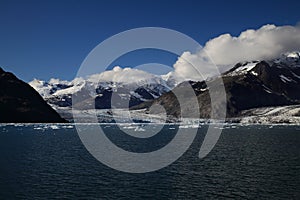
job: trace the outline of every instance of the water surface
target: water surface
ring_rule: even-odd
[[[171,165],[158,171],[144,174],[131,174],[117,171],[102,164],[89,154],[80,141],[75,129],[72,125],[0,125],[0,195],[1,199],[98,199],[217,199],[237,198],[256,199],[300,199],[300,126],[245,126],[227,125],[224,130],[217,144],[211,153],[203,159],[198,158],[199,151],[207,126],[202,126],[199,130],[197,136],[190,148],[181,158]],[[176,132],[177,127],[166,126],[163,130],[163,134],[151,138],[148,142],[144,139],[132,140],[121,134],[118,128],[113,125],[103,125],[108,137],[117,144],[125,149],[140,152],[146,152],[160,148],[170,141]]]

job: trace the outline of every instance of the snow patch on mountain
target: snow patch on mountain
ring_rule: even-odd
[[[226,74],[226,76],[233,76],[242,75],[246,74],[251,71],[251,72],[253,75],[257,75],[258,74],[252,71],[251,70],[257,65],[258,61],[254,61],[252,62],[245,62],[243,63],[233,71],[229,73]]]
[[[298,51],[292,51],[294,52],[289,52],[282,54],[281,55],[279,58],[274,61],[276,63],[286,65],[292,67],[300,67],[300,52]]]

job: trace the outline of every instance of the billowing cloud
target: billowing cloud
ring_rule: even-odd
[[[89,76],[88,80],[92,82],[117,82],[132,83],[144,81],[153,81],[159,76],[154,75],[142,70],[129,68],[122,68],[118,66],[116,66],[111,70],[110,70],[103,72],[99,74],[96,74]]]
[[[205,53],[206,52],[202,52],[197,54],[193,54],[189,52],[184,52],[178,59],[174,65],[174,76],[179,77],[177,78],[181,77],[182,80],[199,80],[206,79],[209,77],[216,75],[218,72],[218,70],[214,64]]]
[[[191,54],[190,52],[184,52],[174,65],[175,73],[179,74],[187,79],[191,78],[196,80],[195,67],[191,67],[191,61],[193,62],[193,66],[196,66],[197,70],[201,72],[204,78],[213,75],[216,71],[212,68],[215,68],[212,63],[214,63],[222,71],[239,62],[257,60],[266,60],[278,57],[280,54],[292,51],[300,51],[300,30],[299,26],[284,26],[266,25],[256,30],[250,29],[243,32],[237,37],[234,37],[229,34],[224,34],[209,41],[205,44],[204,48],[195,54]]]

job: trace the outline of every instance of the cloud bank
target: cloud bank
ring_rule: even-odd
[[[275,58],[279,56],[283,53],[300,50],[300,29],[298,25],[297,27],[291,26],[285,26],[265,25],[257,30],[250,29],[243,32],[237,37],[232,36],[229,34],[224,34],[211,40],[206,43],[202,50],[194,54],[185,51],[178,59],[174,66],[175,71],[174,73],[184,77],[186,79],[190,79],[199,80],[199,72],[201,72],[203,78],[205,79],[210,76],[215,75],[214,64],[218,66],[219,70],[222,72],[230,68],[235,64],[242,61],[263,60],[267,60]]]

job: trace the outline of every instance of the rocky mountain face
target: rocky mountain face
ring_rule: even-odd
[[[26,83],[20,80],[13,74],[9,72],[5,72],[1,67],[0,70],[0,123],[36,123],[34,122],[43,123],[48,123],[67,122],[60,117],[58,113],[46,103],[40,95],[31,87]]]
[[[193,88],[199,102],[201,118],[210,118],[211,110],[211,101],[209,91],[213,91],[217,93],[221,90],[218,85],[213,83],[220,81],[217,79],[222,79],[226,90],[227,106],[227,112],[226,114],[228,118],[238,117],[242,115],[243,111],[250,109],[264,107],[290,105],[300,104],[300,65],[299,52],[292,52],[294,53],[285,54],[277,59],[269,61],[258,61],[239,63],[235,65],[232,69],[224,73],[221,77],[217,77],[209,82],[212,88],[208,88],[206,82],[189,82]],[[163,106],[166,110],[167,114],[175,117],[180,116],[180,105],[175,97],[173,92],[169,91],[158,98],[150,102],[146,102],[132,108],[135,109],[140,109],[145,108],[149,109],[154,104],[158,104]],[[189,103],[191,97],[186,97],[184,103],[190,105],[190,111],[197,109],[197,106]],[[186,90],[181,83],[174,89],[178,90]]]

